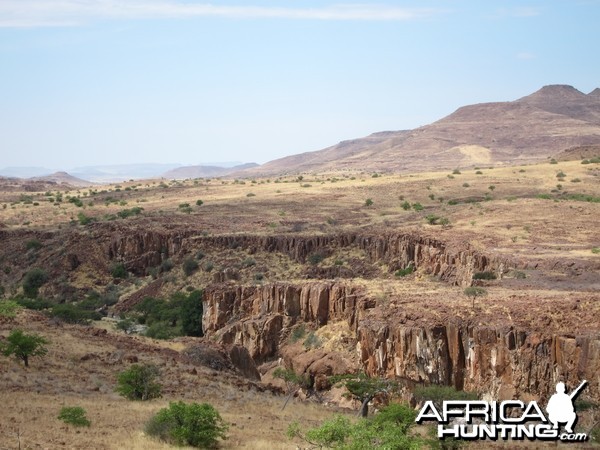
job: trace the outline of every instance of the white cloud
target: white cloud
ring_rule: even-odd
[[[74,26],[84,24],[96,19],[140,19],[204,17],[282,19],[310,20],[401,21],[413,20],[428,17],[441,12],[431,8],[405,8],[381,5],[349,4],[310,8],[243,6],[218,6],[210,4],[185,3],[174,0],[130,0],[126,1],[110,0],[1,0],[0,5],[0,27]]]

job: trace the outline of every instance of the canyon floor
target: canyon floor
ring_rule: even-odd
[[[547,400],[557,379],[574,384],[586,376],[590,384],[582,397],[600,402],[600,166],[575,160],[517,166],[468,168],[452,171],[404,174],[346,172],[249,179],[144,180],[76,189],[54,184],[3,181],[0,196],[0,283],[5,300],[22,295],[23,279],[32,268],[42,268],[49,275],[38,296],[57,302],[77,302],[92,290],[115,292],[119,299],[108,315],[124,313],[148,296],[166,298],[177,292],[204,289],[204,338],[180,337],[164,341],[122,333],[105,320],[86,326],[62,323],[39,312],[23,310],[14,319],[0,318],[1,338],[18,326],[49,338],[49,354],[25,368],[15,360],[0,357],[1,399],[0,448],[18,448],[18,432],[22,448],[164,448],[143,434],[143,426],[152,414],[172,400],[209,401],[231,426],[224,448],[296,448],[284,433],[292,420],[311,428],[337,412],[354,415],[359,405],[343,399],[340,391],[323,389],[321,400],[296,398],[282,411],[284,397],[272,371],[282,364],[320,379],[338,372],[364,370],[370,375],[407,380],[407,387],[436,382],[478,392],[483,397]],[[136,361],[158,364],[166,392],[161,400],[128,403],[114,392],[117,373]],[[236,367],[218,370],[186,357],[185,348],[204,346],[226,356],[231,346],[245,346],[262,380],[250,380]],[[84,406],[93,425],[77,431],[55,419],[61,406]],[[290,337],[301,327],[315,336],[316,345],[299,345]],[[473,300],[464,291],[471,284],[484,289],[486,294]],[[111,270],[122,263],[128,277],[114,279]],[[596,416],[586,414],[579,426],[591,426]],[[477,273],[493,273],[496,279],[474,280]],[[185,271],[185,262],[195,260],[196,269]],[[545,448],[538,443],[524,443],[527,448]],[[515,446],[500,442],[489,446]]]

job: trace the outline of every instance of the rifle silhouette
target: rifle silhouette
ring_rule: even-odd
[[[587,383],[587,380],[584,380],[569,396],[572,401],[579,393]]]

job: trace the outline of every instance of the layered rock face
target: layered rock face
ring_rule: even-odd
[[[448,282],[464,286],[470,285],[473,273],[479,271],[495,271],[499,277],[510,266],[509,262],[498,258],[491,258],[470,248],[466,243],[456,248],[451,248],[445,243],[435,239],[414,234],[391,234],[379,236],[356,234],[345,234],[325,236],[271,236],[233,235],[209,237],[196,235],[188,230],[175,233],[150,231],[138,233],[114,234],[109,247],[109,258],[124,261],[128,269],[137,274],[143,274],[147,268],[158,265],[163,260],[169,257],[178,255],[191,248],[209,247],[214,248],[228,248],[241,247],[252,253],[263,251],[285,254],[292,259],[302,263],[313,253],[322,251],[327,253],[336,248],[354,247],[364,251],[371,262],[383,262],[393,271],[413,264],[415,268],[419,268]]]

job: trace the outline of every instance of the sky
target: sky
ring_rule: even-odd
[[[199,0],[0,0],[0,166],[39,166],[57,169],[93,165],[144,163],[198,164],[214,161],[264,162],[288,155],[321,149],[343,140],[361,137],[377,131],[411,129],[437,121],[465,104],[515,100],[549,84],[570,84],[586,94],[600,85],[600,0],[462,1],[438,0],[359,2],[235,0],[206,2]]]

